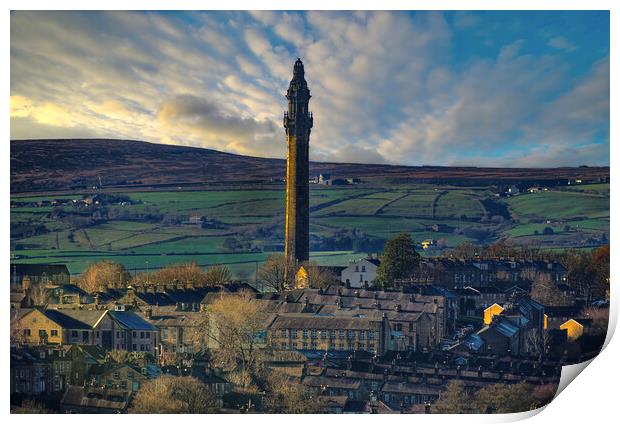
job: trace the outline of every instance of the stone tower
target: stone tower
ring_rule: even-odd
[[[293,74],[286,96],[288,100],[288,109],[284,114],[284,126],[288,145],[286,183],[286,212],[285,235],[285,256],[289,261],[298,264],[309,259],[309,139],[313,121],[312,115],[308,110],[308,104],[311,96],[304,77],[304,69],[302,61],[298,58],[294,65]]]

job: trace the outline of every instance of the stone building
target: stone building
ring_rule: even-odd
[[[309,142],[310,132],[313,125],[313,118],[308,109],[310,94],[304,75],[304,69],[302,61],[298,58],[294,65],[293,76],[287,91],[288,109],[284,114],[283,122],[286,133],[288,147],[287,160],[286,183],[285,256],[293,263],[301,263],[309,259]]]

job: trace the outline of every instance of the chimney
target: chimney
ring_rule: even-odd
[[[401,312],[401,306],[402,305],[398,304],[394,306],[396,307],[395,308],[396,312]]]
[[[425,402],[424,408],[425,414],[431,414],[431,403],[429,402]]]
[[[181,311],[182,309],[182,303],[180,302],[176,302],[176,311]]]
[[[195,289],[194,282],[192,281],[187,281],[186,284],[186,289],[189,290],[193,290]]]
[[[151,308],[147,308],[145,312],[145,314],[146,318],[150,320],[152,317],[152,310]]]
[[[376,309],[381,309],[381,305],[379,301],[375,301],[375,305]],[[385,316],[386,316],[385,312],[384,315]]]

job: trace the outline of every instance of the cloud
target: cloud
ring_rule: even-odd
[[[249,117],[241,117],[224,109],[219,106],[204,99],[189,95],[184,95],[169,99],[162,103],[157,113],[157,119],[162,128],[171,135],[187,134],[195,138],[203,140],[203,145],[212,146],[218,148],[245,154],[253,154],[273,152],[276,128],[272,121],[259,121]],[[265,145],[266,140],[271,140],[271,145]]]
[[[608,47],[596,45],[599,53],[581,57],[587,37],[572,34],[570,43],[559,27],[551,29],[535,47],[531,33],[509,13],[490,16],[473,12],[272,12],[18,12],[11,13],[11,138],[60,137],[81,134],[209,147],[237,153],[284,157],[285,147],[281,118],[286,102],[284,96],[297,55],[303,58],[312,98],[309,106],[315,118],[311,139],[311,154],[314,159],[354,162],[379,162],[413,164],[478,164],[538,162],[576,164],[586,158],[593,163],[609,163],[609,70]],[[468,52],[462,53],[462,39],[467,41]],[[482,38],[494,40],[492,45],[483,45]]]
[[[576,47],[572,44],[565,38],[561,36],[558,36],[553,38],[549,40],[547,44],[551,47],[560,50],[573,51]]]

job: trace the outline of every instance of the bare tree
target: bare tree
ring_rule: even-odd
[[[27,291],[27,295],[32,303],[32,306],[40,306],[44,307],[48,305],[51,299],[51,295],[50,290],[46,285],[41,283],[31,285]]]
[[[548,349],[550,345],[551,339],[550,333],[547,330],[533,329],[528,332],[526,341],[529,351],[535,355],[541,360],[546,356]]]
[[[147,381],[140,389],[137,393],[132,403],[129,413],[147,414],[176,414],[185,413],[200,414],[217,412],[217,405],[215,397],[204,384],[192,377],[185,377],[163,376],[156,379]]]
[[[333,272],[332,272],[327,268],[319,265],[315,262],[308,262],[305,266],[307,270],[308,274],[308,284],[310,288],[324,288],[337,281],[337,279]]]
[[[591,320],[590,332],[594,334],[606,334],[608,329],[609,319],[609,308],[601,308],[589,307],[581,311],[581,315]]]
[[[265,399],[265,404],[266,410],[270,413],[301,414],[324,413],[324,408],[315,393],[301,383],[298,378],[289,376],[279,371],[272,371],[268,373],[267,382],[267,395]]]
[[[287,260],[285,256],[280,254],[273,254],[267,258],[267,259],[259,270],[257,275],[259,283],[277,292],[280,292],[292,288],[296,265]]]
[[[530,295],[532,299],[546,306],[568,306],[572,304],[572,301],[560,291],[555,282],[551,280],[549,275],[544,273],[539,273],[532,284],[532,287]]]
[[[208,307],[208,337],[215,344],[214,359],[217,365],[233,374],[240,385],[247,387],[259,379],[259,375],[263,370],[263,355],[259,348],[261,335],[263,337],[266,325],[266,315],[263,311],[262,305],[248,293],[223,295]]]
[[[24,333],[24,328],[21,323],[18,309],[11,309],[10,324],[10,343],[17,346],[25,344],[27,342],[27,338]]]
[[[87,268],[76,281],[77,285],[84,290],[90,293],[94,293],[98,291],[103,291],[110,285],[117,285],[125,286],[130,280],[131,276],[121,264],[109,260],[105,260],[100,262],[89,265]]]
[[[232,280],[232,275],[230,270],[227,266],[223,265],[217,265],[209,268],[206,272],[204,281],[206,286],[218,286],[223,284],[228,283]]]

